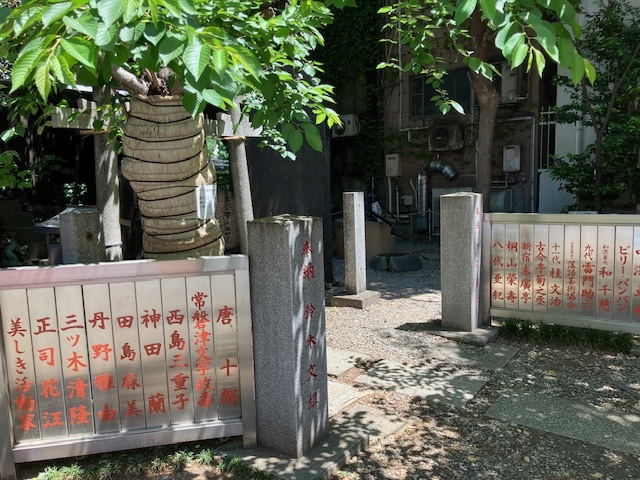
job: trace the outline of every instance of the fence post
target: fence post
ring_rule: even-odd
[[[357,295],[362,293],[367,290],[366,271],[366,257],[364,192],[346,192],[343,194],[344,216],[344,247],[345,269],[345,281],[346,293],[350,295]]]
[[[457,330],[472,331],[482,323],[480,312],[481,229],[482,215],[482,194],[461,192],[442,196],[441,201],[441,280],[442,302],[442,327]]]
[[[328,433],[328,399],[324,302],[324,282],[322,218],[282,215],[248,222],[249,255],[251,272],[251,292],[254,350],[257,440],[259,445],[276,450],[296,458],[301,457]]]

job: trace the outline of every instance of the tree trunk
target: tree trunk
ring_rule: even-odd
[[[251,193],[246,152],[246,145],[244,137],[236,136],[228,140],[230,161],[230,169],[236,206],[237,219],[241,253],[247,255],[248,253],[248,230],[247,223],[254,219]],[[239,108],[230,108],[229,112],[231,120],[234,126],[239,125],[241,120],[241,113]]]
[[[496,90],[491,81],[480,75],[472,73],[472,84],[479,106],[479,115],[478,136],[476,144],[476,190],[483,195],[483,209],[486,213],[490,211],[491,183],[492,177],[492,155],[494,131],[497,111],[500,98]]]
[[[471,72],[471,82],[479,107],[479,117],[478,136],[476,144],[476,192],[483,194],[483,211],[490,212],[491,181],[493,144],[494,130],[497,111],[499,104],[500,96],[492,82],[481,74]],[[489,50],[492,44],[492,33],[481,17],[480,13],[477,9],[472,16],[470,30],[473,40],[475,55],[485,62],[489,62]]]
[[[144,257],[159,259],[181,259],[224,254],[224,244],[220,227],[215,219],[197,219],[197,201],[194,187],[214,184],[216,180],[215,170],[210,162],[205,145],[204,118],[201,114],[195,119],[182,107],[182,97],[149,96],[132,99],[130,116],[124,128],[122,173],[130,182],[139,199],[138,203],[142,219]]]
[[[596,134],[595,145],[594,177],[594,186],[595,190],[594,195],[594,209],[596,212],[600,212],[602,205],[602,166],[603,162],[602,155],[602,147],[603,137],[602,130],[597,130]]]
[[[117,155],[113,147],[109,142],[107,133],[94,134],[94,153],[96,184],[96,201],[98,210],[102,217],[102,227],[107,261],[122,261],[122,246],[120,222],[120,209],[118,163]],[[109,93],[105,87],[93,87],[93,99],[98,106],[104,104]]]

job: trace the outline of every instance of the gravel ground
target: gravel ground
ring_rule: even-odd
[[[367,271],[369,289],[382,292],[382,299],[366,311],[349,308],[328,307],[326,311],[328,346],[368,355],[373,361],[383,359],[414,365],[429,365],[435,369],[483,375],[489,380],[463,410],[388,391],[375,391],[361,401],[410,421],[410,426],[394,437],[370,446],[335,475],[331,479],[497,479],[501,480],[540,479],[640,479],[640,456],[624,454],[534,429],[485,417],[484,413],[501,394],[524,389],[532,393],[546,394],[640,415],[640,357],[591,351],[579,348],[509,342],[498,338],[496,342],[517,346],[520,350],[507,365],[498,371],[479,371],[466,366],[453,365],[431,354],[435,344],[449,341],[420,330],[421,323],[441,318],[438,246],[427,243],[399,241],[396,250],[418,253],[423,259],[422,271],[403,273]],[[334,260],[334,278],[339,282],[344,280],[344,261]],[[477,347],[463,347],[481,353]]]

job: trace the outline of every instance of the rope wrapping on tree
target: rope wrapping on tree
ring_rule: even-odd
[[[193,190],[195,186],[213,184],[216,180],[216,175],[215,170],[212,165],[207,165],[204,169],[189,177],[183,180],[174,180],[170,185],[163,181],[153,182],[155,181],[130,181],[132,187],[137,193],[139,198],[147,200],[166,198],[179,195],[183,193],[187,190]]]
[[[122,174],[130,183],[139,200],[138,204],[142,219],[144,257],[159,259],[177,259],[224,254],[224,244],[218,220],[201,220],[196,217],[197,204],[195,186],[213,184],[217,181],[215,170],[210,162],[205,146],[204,117],[200,115],[194,119],[183,107],[181,97],[150,96],[132,99],[130,116],[124,127]]]

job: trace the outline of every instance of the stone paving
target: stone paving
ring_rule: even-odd
[[[327,353],[329,380],[329,412],[331,419],[331,431],[329,437],[302,459],[294,459],[261,449],[245,450],[240,443],[230,443],[220,452],[240,457],[251,466],[268,472],[282,479],[305,480],[326,478],[350,457],[371,442],[381,441],[406,427],[406,422],[400,418],[358,403],[359,399],[374,389],[388,389],[414,396],[418,396],[460,407],[472,398],[485,382],[482,375],[460,376],[431,371],[428,367],[407,366],[382,360],[354,379],[360,389],[340,382],[336,379],[353,368],[367,363],[367,358],[351,352],[329,348]],[[484,414],[488,417],[534,428],[629,454],[640,455],[640,416],[598,408],[582,403],[545,395],[514,391],[508,395],[499,397]],[[486,344],[480,354],[473,354],[455,345],[442,345],[436,355],[453,364],[469,365],[482,370],[500,369],[516,354],[517,348]]]

